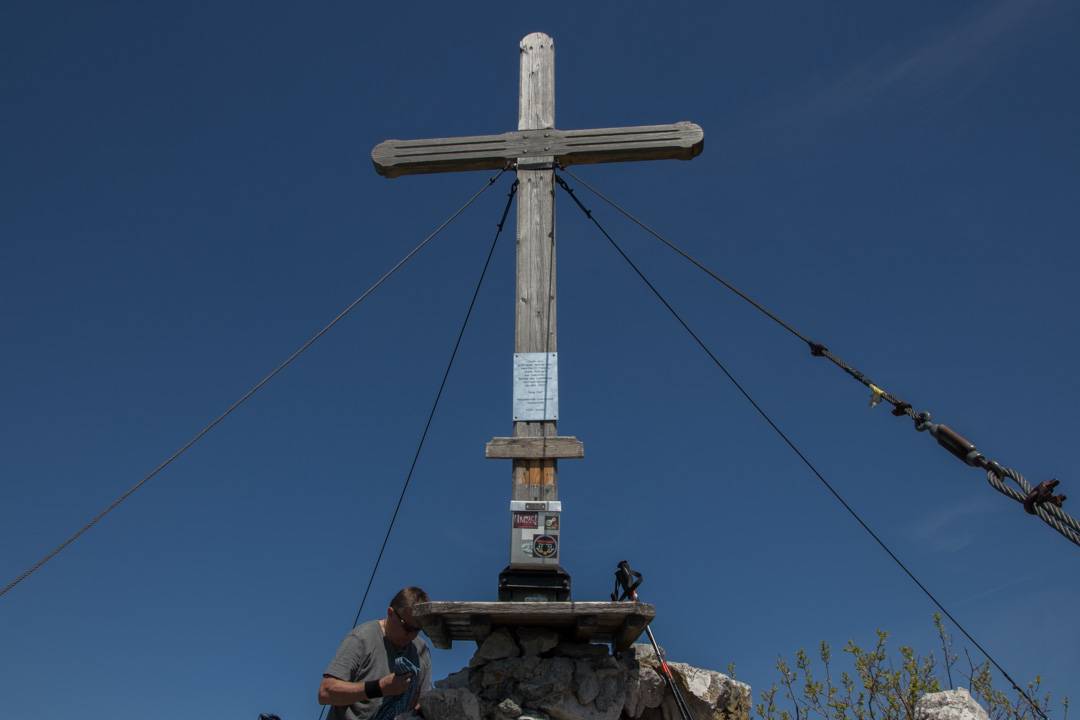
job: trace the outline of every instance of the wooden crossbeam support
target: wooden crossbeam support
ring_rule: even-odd
[[[679,122],[673,124],[575,130],[544,129],[524,130],[493,135],[413,140],[387,140],[375,146],[370,155],[377,173],[388,178],[406,175],[471,170],[494,170],[506,167],[520,158],[548,157],[563,165],[668,159],[690,160],[700,154],[704,144],[702,127],[690,122]]]
[[[434,647],[438,649],[451,649],[453,637],[446,623],[442,618],[437,617],[429,620],[423,623],[423,630],[431,640]]]
[[[580,459],[584,457],[583,443],[574,436],[556,436],[552,437],[495,437],[485,445],[485,457],[489,459]]]
[[[629,648],[634,642],[643,633],[652,618],[642,614],[631,614],[625,618],[620,629],[615,635],[613,639],[614,648],[616,652],[620,652]]]
[[[591,642],[598,630],[599,625],[595,615],[580,615],[575,618],[574,638],[580,642]]]

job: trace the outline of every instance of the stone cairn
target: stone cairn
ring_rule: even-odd
[[[675,701],[658,670],[658,661],[651,646],[639,644],[613,657],[607,645],[572,642],[546,627],[497,628],[479,646],[467,667],[435,683],[435,689],[421,695],[420,704],[426,720],[681,720]],[[668,663],[696,720],[748,720],[751,707],[751,687],[723,674],[678,663]]]

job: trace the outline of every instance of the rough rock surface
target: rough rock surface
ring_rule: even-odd
[[[988,720],[988,714],[970,694],[966,688],[958,688],[954,690],[928,694],[919,699],[916,705],[915,720]]]
[[[520,628],[515,632],[522,651],[522,655],[527,656],[539,655],[557,646],[559,642],[559,634],[553,630],[542,628]]]
[[[423,694],[422,711],[426,720],[481,720],[481,714],[480,705],[475,695],[465,689],[435,689]]]
[[[669,666],[692,713],[697,720],[747,720],[752,706],[751,687],[735,680],[720,672],[698,668],[682,663],[669,662]],[[627,716],[631,718],[640,717],[644,720],[680,720],[678,709],[658,669],[659,662],[651,646],[638,644],[633,646],[634,658],[638,666],[638,696],[634,707],[628,708]],[[654,704],[658,695],[662,700],[658,705]]]
[[[545,628],[499,628],[485,639],[469,662],[469,666],[435,683],[437,689],[424,694],[420,700],[426,720],[681,720],[669,691],[656,669],[658,662],[650,646],[636,645],[616,658],[611,655],[608,646],[572,642]],[[672,662],[671,666],[697,720],[749,720],[750,688],[722,674]],[[976,720],[950,717],[925,720]]]
[[[489,635],[480,646],[474,656],[473,660],[494,660],[519,656],[521,652],[512,634],[506,629],[500,628]]]
[[[522,708],[515,702],[512,699],[508,698],[499,703],[495,708],[495,715],[500,720],[514,720],[523,714]]]

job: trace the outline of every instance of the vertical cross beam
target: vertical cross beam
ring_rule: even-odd
[[[554,155],[517,158],[518,180],[515,327],[515,353],[557,353],[554,212]],[[554,69],[554,40],[544,33],[532,33],[522,39],[520,45],[519,130],[553,130],[555,126]],[[555,458],[513,459],[513,500],[558,500]],[[514,421],[513,437],[556,437],[556,420]]]
[[[703,129],[692,123],[569,130],[555,128],[554,41],[545,33],[531,33],[520,41],[519,123],[517,131],[495,135],[384,141],[371,150],[375,170],[388,179],[405,175],[506,168],[512,162],[516,167],[518,182],[515,312],[514,421],[512,437],[494,437],[485,448],[486,458],[512,459],[510,563],[499,576],[499,600],[569,600],[570,576],[561,568],[561,503],[558,499],[557,459],[584,458],[583,444],[574,437],[557,436],[557,391],[556,255],[554,224],[554,166],[562,165],[668,159],[690,160],[703,150]]]

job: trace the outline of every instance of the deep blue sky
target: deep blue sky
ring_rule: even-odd
[[[706,152],[694,161],[581,167],[578,172],[896,393],[968,435],[988,454],[1038,480],[1058,476],[1080,509],[1076,430],[1080,120],[1078,8],[1064,0],[1003,0],[955,3],[632,3],[526,4],[36,3],[8,9],[0,26],[0,338],[0,581],[6,582],[158,463],[345,305],[483,183],[486,173],[382,179],[371,170],[369,148],[384,139],[501,132],[515,128],[519,38],[538,29],[556,38],[557,125],[572,128],[694,120],[706,130]],[[314,719],[318,677],[352,619],[504,200],[507,177],[410,265],[257,397],[66,552],[0,601],[0,717],[18,720],[62,709],[83,718],[254,717],[261,710]],[[558,207],[561,430],[585,441],[587,460],[563,463],[564,560],[579,600],[606,598],[614,563],[627,557],[647,575],[641,594],[659,608],[654,628],[673,659],[736,671],[758,691],[775,681],[775,657],[825,641],[871,643],[876,627],[925,652],[935,649],[930,604],[780,442],[562,196]],[[866,391],[583,192],[585,199],[720,356],[873,527],[1018,679],[1039,675],[1054,693],[1080,695],[1080,553],[882,406],[870,411]],[[398,586],[418,582],[439,599],[491,599],[506,556],[509,463],[483,460],[483,443],[509,431],[514,245],[502,242],[364,615],[377,615]],[[462,666],[471,649],[435,653],[437,677]]]

